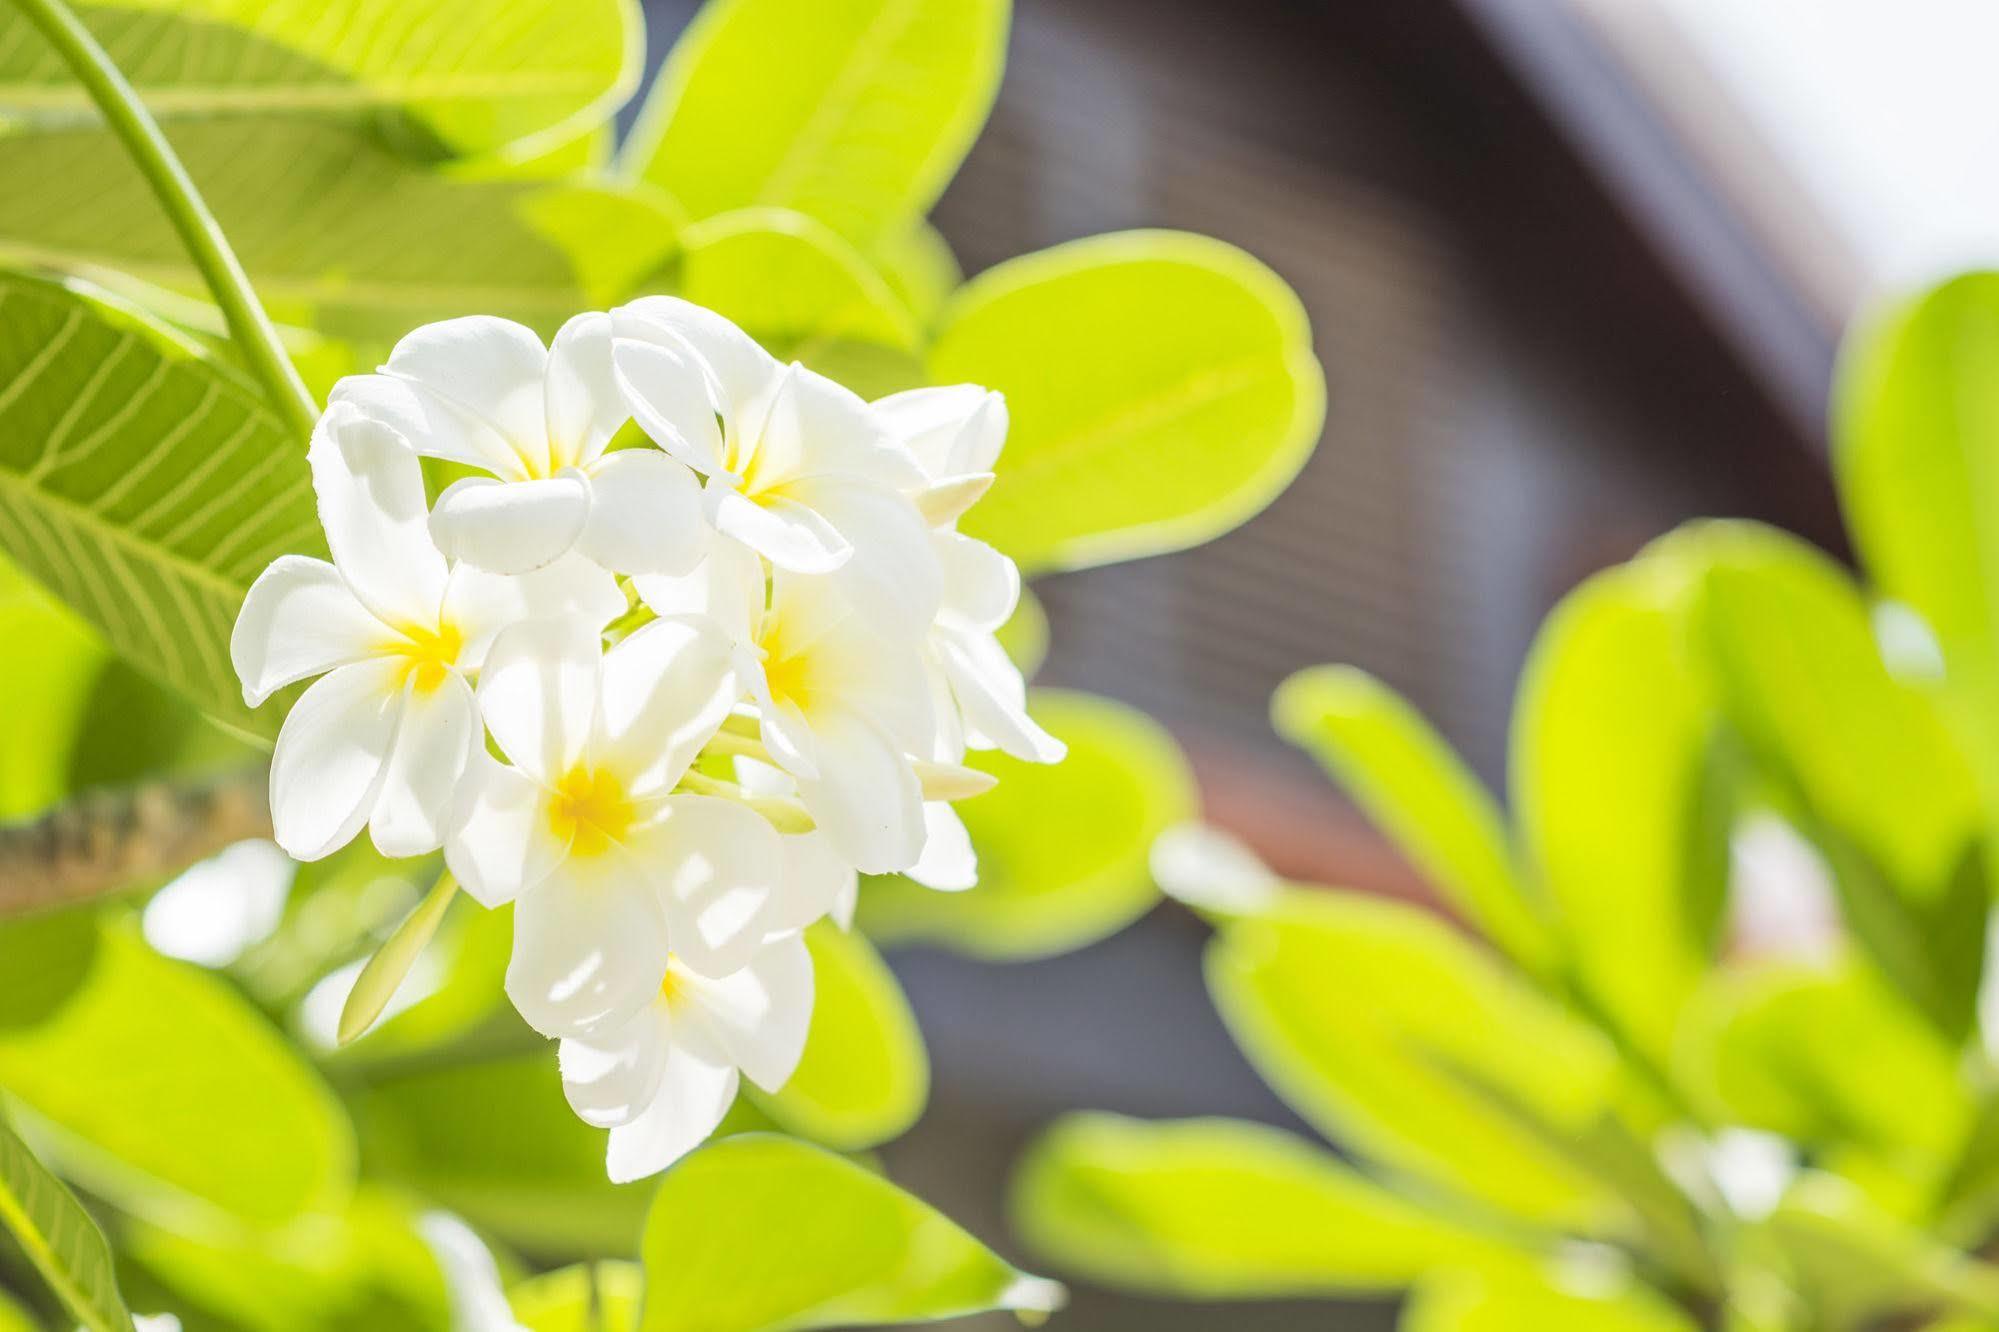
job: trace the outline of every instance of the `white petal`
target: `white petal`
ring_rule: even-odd
[[[780,887],[763,922],[770,933],[800,931],[830,913],[857,891],[858,876],[853,866],[842,859],[824,833],[814,832],[782,837],[786,860]]]
[[[688,989],[690,1005],[699,1008],[700,1020],[731,1061],[760,1088],[774,1092],[780,1089],[796,1069],[807,1039],[814,1000],[813,968],[809,952],[803,940],[794,934],[765,944],[737,971],[722,978],[689,977],[679,982]]]
[[[703,371],[712,396],[711,408],[733,424],[752,424],[745,417],[761,418],[784,367],[743,331],[721,315],[678,298],[659,296],[638,299],[611,312],[618,336],[693,351],[692,363]]]
[[[793,486],[788,493],[811,508],[851,545],[854,553],[834,573],[850,605],[880,631],[915,639],[929,627],[943,603],[944,578],[931,528],[907,498],[885,487],[846,479],[822,478]]]
[[[275,840],[297,860],[316,860],[344,844],[356,834],[372,812],[393,743],[402,702],[400,668],[394,661],[372,660],[339,667],[311,686],[288,714],[279,734],[271,766],[270,795]]]
[[[420,461],[402,437],[387,425],[367,417],[351,404],[336,403],[320,418],[307,453],[320,517],[335,564],[362,601],[382,620],[397,626],[434,627],[446,577],[446,563],[427,531],[427,503]]]
[[[497,638],[482,669],[478,697],[483,716],[502,752],[531,776],[553,786],[584,756],[597,705],[602,657],[599,634],[590,624],[573,618],[528,621],[508,629]]]
[[[943,615],[963,627],[989,632],[996,631],[1010,619],[1019,603],[1020,580],[1016,564],[992,546],[969,537],[951,533],[936,537],[934,545],[944,576]]]
[[[573,1109],[584,1121],[604,1129],[632,1121],[654,1101],[664,1071],[671,1037],[660,1001],[642,1009],[628,1021],[593,1037],[563,1039],[557,1053],[565,1093]]]
[[[818,776],[798,778],[802,799],[821,831],[825,832],[839,851],[863,873],[884,873],[904,870],[918,859],[926,837],[920,783],[896,746],[868,721],[847,712],[832,712],[812,719]]]
[[[951,476],[919,490],[911,498],[926,522],[934,529],[948,529],[954,527],[958,519],[989,491],[997,476],[991,472],[978,472]]]
[[[551,455],[551,467],[579,466],[595,460],[630,415],[612,369],[612,320],[600,312],[574,316],[561,327],[550,347],[544,383],[546,433]]]
[[[376,654],[393,635],[358,600],[331,564],[302,556],[286,555],[275,560],[249,589],[231,635],[231,659],[248,705],[254,707],[285,685]]]
[[[467,786],[464,816],[445,841],[446,865],[472,898],[491,909],[541,884],[568,849],[566,844],[557,841],[549,823],[545,789],[519,769],[499,763],[483,752],[473,756],[465,781]]]
[[[656,620],[613,647],[603,658],[598,724],[593,745],[594,760],[620,775],[631,795],[642,796],[671,790],[713,734],[742,692],[733,671],[731,644],[707,621],[688,617]]]
[[[659,616],[692,615],[706,617],[716,623],[733,644],[749,644],[764,610],[766,596],[764,569],[757,554],[733,539],[712,541],[704,558],[687,575],[642,575],[632,578],[633,585],[642,601]]]
[[[950,804],[933,800],[924,804],[925,842],[919,859],[906,872],[908,877],[925,886],[940,891],[963,891],[976,885],[978,872],[976,854],[965,826]]]
[[[961,474],[990,472],[999,456],[1009,424],[1003,396],[977,385],[964,384],[911,390],[877,400],[872,406],[888,431],[908,448],[931,481]]]
[[[829,916],[841,930],[848,931],[852,929],[858,904],[859,878],[857,874],[850,884],[845,887],[830,909]]]
[[[514,904],[514,945],[504,987],[522,1017],[538,1031],[551,1036],[587,1035],[630,1019],[655,998],[666,971],[668,945],[659,907],[643,873],[615,844],[586,859],[572,854],[541,884],[521,894]]]
[[[739,1080],[735,1067],[707,1060],[677,1043],[670,1049],[655,1100],[636,1119],[610,1130],[606,1170],[613,1183],[627,1183],[656,1174],[702,1143],[720,1124],[736,1094]]]
[[[402,717],[368,828],[377,850],[389,857],[415,856],[439,849],[454,826],[463,803],[465,774],[484,738],[472,690],[459,675],[448,673],[434,688],[425,690],[414,679],[405,686]]]
[[[934,740],[936,723],[931,711],[931,689],[921,640],[882,632],[879,625],[851,609],[851,585],[836,575],[816,577],[780,574],[772,580],[772,604],[762,640],[775,661],[803,656],[812,698],[804,700],[807,718],[816,726],[819,711],[826,706],[843,707],[866,716],[905,752],[925,752]],[[797,748],[809,753],[811,744],[798,737]],[[766,727],[772,710],[766,705]],[[759,704],[773,702],[760,695]]]
[[[546,479],[502,481],[484,477],[462,478],[442,492],[428,522],[437,547],[450,557],[499,574],[522,574],[546,566],[570,550],[588,522],[591,498],[588,480],[573,472]]]
[[[899,490],[918,488],[925,480],[922,470],[904,447],[889,436],[876,412],[849,390],[826,377],[795,364],[787,368],[756,446],[755,471],[759,486],[781,485],[793,480],[831,475],[876,482]]]
[[[413,383],[385,374],[343,377],[329,394],[329,411],[339,404],[350,404],[368,416],[389,425],[419,454],[445,459],[509,477],[527,475],[521,455],[486,422]]]
[[[628,608],[615,576],[581,555],[573,552],[534,572],[516,576],[497,575],[465,564],[453,568],[446,588],[443,618],[464,636],[459,658],[462,669],[475,670],[482,664],[497,634],[511,625],[533,619],[572,617],[599,631]]]
[[[676,337],[613,315],[617,332],[614,342],[613,362],[616,382],[624,401],[646,435],[673,457],[706,474],[721,469],[724,439],[716,414],[724,409],[717,401],[719,391],[691,348]]]
[[[991,634],[939,634],[938,647],[956,699],[973,742],[996,747],[1023,761],[1054,763],[1066,756],[1066,745],[1034,722],[1026,710],[1025,686],[1018,669]]]
[[[761,815],[736,802],[710,797],[683,795],[667,798],[665,817],[646,829],[633,846],[633,854],[647,864],[658,885],[673,954],[691,970],[709,976],[725,975],[745,965],[768,933],[763,920],[786,869],[782,838]]]
[[[826,519],[802,503],[778,494],[754,500],[734,491],[710,486],[708,493],[713,526],[719,532],[744,544],[781,568],[805,574],[826,573],[838,568],[852,554],[852,546]]]
[[[608,569],[630,574],[685,574],[693,569],[707,549],[709,532],[704,514],[700,485],[690,469],[654,448],[619,449],[590,466],[591,504],[588,520],[577,541],[579,551]]]
[[[432,323],[407,334],[392,351],[382,371],[410,383],[447,404],[487,424],[535,472],[545,473],[549,467],[543,385],[549,354],[531,329],[499,317],[473,315]]]

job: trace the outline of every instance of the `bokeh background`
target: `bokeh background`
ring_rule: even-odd
[[[1018,253],[1104,230],[1161,225],[1207,232],[1247,248],[1276,268],[1305,299],[1328,378],[1329,420],[1320,450],[1285,496],[1242,530],[1192,552],[1042,581],[1054,639],[1043,678],[1135,702],[1167,723],[1193,756],[1208,817],[1295,878],[1412,895],[1421,884],[1265,719],[1270,689],[1293,669],[1325,660],[1360,664],[1411,697],[1496,786],[1503,778],[1508,703],[1533,627],[1564,590],[1691,515],[1753,515],[1844,552],[1826,463],[1825,404],[1841,325],[1871,296],[1999,253],[1999,122],[1982,103],[1999,10],[1972,0],[1018,0],[1007,76],[993,120],[935,217],[970,274]],[[898,1178],[1016,1257],[1002,1208],[1009,1166],[1032,1132],[1060,1110],[1089,1106],[1154,1117],[1222,1113],[1298,1126],[1244,1064],[1215,1019],[1198,975],[1203,927],[1169,903],[1114,940],[1041,964],[987,965],[919,949],[892,955],[923,1021],[936,1072],[929,1115],[885,1154]],[[1065,1325],[1079,1329],[1389,1327],[1387,1305],[1171,1306],[1080,1286]],[[691,0],[648,0],[649,29],[662,40],[685,25]]]

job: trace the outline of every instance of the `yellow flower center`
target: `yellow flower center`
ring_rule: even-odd
[[[404,627],[405,640],[390,645],[389,652],[401,658],[402,664],[398,685],[413,681],[418,692],[428,693],[439,687],[455,667],[464,645],[463,635],[456,625],[446,622],[434,631],[411,627]]]
[[[670,1006],[674,1005],[685,994],[685,984],[673,969],[675,958],[670,951],[666,959],[668,968],[662,979],[659,992],[662,1000]]]
[[[627,836],[636,818],[636,808],[617,777],[601,769],[574,768],[556,784],[549,806],[549,828],[558,840],[568,841],[572,855],[595,856]]]

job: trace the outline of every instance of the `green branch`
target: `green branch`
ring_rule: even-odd
[[[185,169],[134,89],[63,0],[12,0],[15,5],[50,41],[117,135],[148,182],[222,310],[235,344],[279,411],[302,439],[311,434],[319,409],[282,346],[238,259]]]

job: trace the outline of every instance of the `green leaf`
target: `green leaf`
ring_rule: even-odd
[[[1043,1314],[1060,1305],[1061,1287],[1012,1268],[951,1221],[885,1179],[818,1147],[771,1134],[748,1134],[716,1141],[691,1154],[667,1172],[648,1219],[643,1247],[647,1293],[640,1332],[733,1332],[928,1321],[996,1308]]]
[[[1046,658],[1049,646],[1050,631],[1045,609],[1039,597],[1029,588],[1023,587],[1013,616],[996,631],[996,636],[1007,655],[1030,681],[1039,671]]]
[[[1028,573],[1104,563],[1198,545],[1250,519],[1287,485],[1315,446],[1324,414],[1324,384],[1301,303],[1280,278],[1249,255],[1220,242],[1179,232],[1129,232],[1074,242],[998,265],[964,287],[945,311],[929,363],[934,382],[979,382],[1006,393],[1012,424],[993,489],[963,521],[965,530],[1002,548]]]
[[[1999,810],[1999,284],[1999,273],[1981,272],[1955,278],[1861,325],[1845,347],[1833,411],[1836,473],[1846,514],[1870,577],[1880,593],[1915,609],[1934,631],[1946,659],[1946,684],[1970,739],[1970,756],[1981,768],[1988,810]]]
[[[1715,718],[1709,687],[1689,657],[1688,609],[1697,580],[1678,557],[1658,551],[1591,578],[1567,596],[1546,621],[1524,667],[1513,716],[1511,785],[1524,860],[1538,873],[1556,913],[1581,986],[1633,1044],[1662,1062],[1670,1049],[1681,1006],[1704,971],[1726,882],[1728,824],[1713,808],[1708,769]]]
[[[507,1293],[514,1312],[527,1332],[634,1332],[637,1326],[643,1282],[642,1270],[634,1263],[604,1261],[593,1265],[577,1265],[549,1272],[515,1286]]]
[[[774,205],[806,212],[862,245],[902,228],[930,210],[985,121],[1000,81],[1010,4],[997,0],[712,0],[673,48],[620,158],[625,169],[670,190],[697,218],[752,205]]]
[[[815,990],[812,1022],[803,1058],[788,1083],[776,1094],[755,1093],[755,1102],[784,1128],[841,1151],[863,1150],[900,1135],[920,1117],[930,1090],[928,1056],[908,1002],[893,974],[864,937],[821,921],[805,935],[813,959]]]
[[[344,1046],[358,1038],[375,1022],[437,930],[457,892],[457,882],[446,871],[363,967],[344,1003],[337,1030],[337,1041]]]
[[[0,1221],[66,1308],[90,1332],[132,1332],[132,1318],[120,1295],[112,1257],[102,1233],[70,1192],[34,1156],[4,1120],[0,1119]],[[6,1308],[0,1305],[0,1325],[6,1321]]]
[[[1038,766],[995,753],[976,754],[970,762],[1000,779],[993,791],[957,805],[979,856],[979,884],[964,893],[939,893],[898,877],[870,879],[861,893],[860,920],[868,932],[885,941],[932,941],[981,958],[1014,959],[1060,953],[1109,935],[1143,914],[1158,898],[1147,864],[1152,841],[1167,827],[1195,816],[1197,797],[1188,761],[1164,729],[1136,709],[1091,695],[1038,689],[1030,694],[1030,710],[1047,729],[1070,746],[1060,764]]]
[[[1612,1273],[1589,1284],[1609,1289],[1575,1289],[1576,1284],[1518,1268],[1494,1273],[1453,1273],[1423,1285],[1403,1312],[1400,1332],[1698,1332],[1702,1326],[1659,1294]]]
[[[1303,1116],[1335,1141],[1385,1165],[1411,1171],[1524,1217],[1563,1223],[1593,1215],[1606,1199],[1564,1154],[1550,1149],[1550,1136],[1581,1136],[1604,1110],[1618,1068],[1613,1050],[1599,1035],[1521,983],[1507,968],[1449,926],[1418,907],[1346,893],[1297,890],[1263,915],[1230,919],[1209,946],[1206,969],[1210,991],[1232,1035],[1264,1078]],[[1509,1099],[1504,1107],[1467,1085],[1472,1077]],[[1523,1127],[1520,1116],[1532,1115],[1538,1128]]]
[[[1763,1227],[1796,1272],[1796,1287],[1817,1315],[1811,1326],[1860,1327],[1899,1314],[1940,1311],[1972,1312],[1999,1319],[1999,1270],[1966,1257],[1870,1204],[1857,1188],[1834,1176],[1809,1172],[1795,1184]]]
[[[0,1332],[43,1332],[41,1325],[23,1308],[11,1298],[0,1294]]]
[[[0,658],[0,691],[9,701],[9,725],[0,731],[0,820],[21,820],[55,806],[71,791],[68,756],[89,710],[95,681],[110,654],[93,630],[10,564],[0,560],[0,638],[9,648]]]
[[[315,5],[273,5],[267,0],[97,0],[74,8],[156,117],[169,122],[184,117],[314,115],[358,119],[385,110],[411,111],[458,152],[527,155],[610,116],[636,87],[642,56],[642,28],[636,8],[613,0],[444,0],[415,9],[394,0],[341,0]],[[0,118],[72,123],[92,116],[95,108],[64,62],[11,6],[0,15]]]
[[[1052,1261],[1121,1287],[1202,1299],[1314,1295],[1395,1289],[1435,1267],[1481,1255],[1489,1243],[1397,1196],[1318,1147],[1283,1131],[1240,1121],[1205,1119],[1152,1123],[1106,1114],[1079,1114],[1062,1118],[1028,1150],[1013,1184],[1012,1216],[1026,1240]]]
[[[553,1052],[539,1043],[528,1054],[388,1075],[352,1098],[366,1164],[371,1174],[404,1184],[511,1244],[539,1255],[573,1257],[633,1251],[652,1190],[650,1181],[612,1185],[605,1174],[606,1135],[578,1120],[564,1097]]]
[[[923,327],[932,324],[953,292],[962,284],[965,276],[946,238],[927,221],[919,221],[905,231],[887,236],[876,248],[872,257],[891,288]]]
[[[104,924],[84,983],[40,1025],[0,1029],[0,1086],[46,1125],[67,1173],[107,1196],[142,1199],[162,1190],[203,1201],[250,1223],[278,1223],[308,1209],[341,1201],[352,1180],[353,1144],[350,1126],[321,1079],[256,1011],[214,975],[154,953],[123,923]],[[15,975],[24,939],[0,932],[0,974]]]
[[[229,636],[244,593],[272,557],[323,548],[301,447],[246,383],[135,313],[52,283],[0,273],[0,549],[99,629],[114,650],[215,714],[269,732],[278,718],[246,711],[229,656]]]
[[[1298,673],[1282,684],[1272,703],[1278,732],[1316,757],[1462,915],[1511,956],[1536,972],[1546,972],[1552,960],[1554,942],[1513,865],[1504,819],[1493,800],[1447,744],[1405,700],[1374,678],[1354,668],[1327,666]]]
[[[366,134],[342,125],[302,120],[191,121],[172,129],[172,141],[275,318],[334,336],[388,342],[426,321],[475,312],[508,316],[550,334],[571,314],[617,299],[673,254],[677,221],[670,208],[653,195],[610,187],[438,172],[402,161]],[[204,289],[180,242],[114,136],[86,129],[0,137],[0,175],[11,187],[0,195],[0,259],[90,274],[108,268],[197,298]]]

